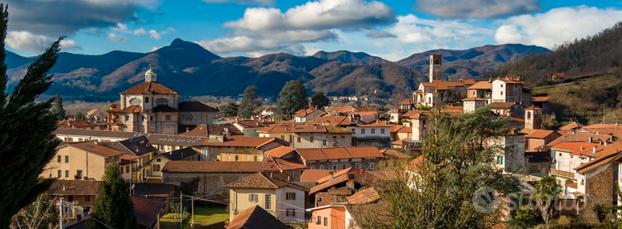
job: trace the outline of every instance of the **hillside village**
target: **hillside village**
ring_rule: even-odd
[[[438,112],[453,115],[467,114],[485,108],[506,119],[505,135],[488,140],[487,145],[496,146],[493,166],[504,173],[516,175],[528,185],[546,176],[553,176],[562,189],[558,210],[565,215],[589,221],[599,221],[593,211],[596,206],[616,203],[620,160],[622,125],[605,123],[585,125],[572,121],[555,130],[543,129],[543,117],[552,112],[546,95],[533,96],[529,86],[518,77],[504,75],[486,80],[445,80],[441,53],[432,53],[429,57],[429,81],[421,83],[409,98],[401,100],[386,112],[367,106],[344,104],[305,108],[294,113],[292,120],[282,120],[270,106],[259,109],[248,119],[221,116],[218,109],[197,101],[181,101],[183,92],[177,92],[159,82],[157,72],[149,68],[144,74],[144,80],[120,93],[119,103],[111,104],[105,113],[95,111],[87,113],[85,121],[71,116],[59,122],[55,134],[63,143],[40,177],[57,178],[49,193],[53,197],[61,197],[70,204],[64,205],[64,220],[69,226],[82,224],[92,211],[97,188],[103,176],[106,164],[116,164],[125,181],[130,184],[138,224],[145,228],[164,228],[164,224],[179,225],[178,211],[183,208],[194,221],[195,208],[217,208],[223,218],[215,223],[228,228],[241,228],[259,222],[277,228],[359,228],[357,214],[368,214],[369,209],[386,207],[377,185],[397,178],[400,172],[416,174],[424,158],[420,154],[421,145],[432,125],[431,118]]]

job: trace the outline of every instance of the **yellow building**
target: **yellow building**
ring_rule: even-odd
[[[94,180],[101,181],[104,175],[105,167],[107,163],[117,163],[120,156],[125,153],[113,148],[102,145],[97,142],[90,142],[66,143],[59,148],[56,154],[50,162],[49,161],[44,170],[40,176],[65,180]]]

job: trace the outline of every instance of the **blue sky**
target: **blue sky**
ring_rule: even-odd
[[[65,1],[43,0],[8,0],[10,17],[9,33],[6,42],[9,49],[23,55],[34,55],[41,52],[56,36],[67,35],[63,45],[65,51],[88,54],[101,54],[113,50],[148,52],[168,44],[175,38],[196,42],[221,56],[259,56],[267,53],[286,52],[298,55],[310,55],[319,50],[331,51],[340,50],[362,51],[391,60],[398,60],[416,52],[439,48],[461,49],[487,44],[518,43],[538,45],[553,48],[566,41],[591,35],[622,20],[622,1],[530,0],[515,1],[499,0],[393,0],[389,1],[351,0],[176,0],[75,0]]]

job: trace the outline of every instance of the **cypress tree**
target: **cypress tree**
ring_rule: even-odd
[[[255,110],[259,105],[257,101],[256,92],[257,88],[253,85],[250,85],[245,88],[244,92],[244,96],[239,107],[238,108],[238,116],[242,117],[243,118],[249,118],[253,115]]]
[[[136,222],[133,210],[133,204],[129,195],[129,185],[123,180],[117,167],[112,164],[108,164],[106,167],[104,178],[100,185],[95,203],[93,216],[107,225],[113,228],[124,229],[136,228]]]
[[[287,119],[291,119],[294,113],[297,111],[308,107],[307,96],[304,86],[300,80],[294,80],[286,82],[286,83],[279,94],[279,97],[277,103],[277,111],[283,118]]]
[[[47,90],[51,83],[51,77],[47,73],[55,63],[60,47],[60,38],[55,42],[35,61],[29,66],[26,73],[10,95],[6,95],[7,69],[5,62],[6,54],[4,50],[8,19],[8,9],[6,4],[0,4],[0,41],[3,45],[0,54],[0,146],[0,181],[0,228],[8,228],[12,216],[24,207],[28,205],[49,188],[52,180],[38,178],[44,167],[53,157],[60,142],[53,133],[56,128],[57,117],[51,110],[52,100],[42,101],[36,101],[37,97]]]
[[[52,108],[52,112],[56,114],[59,121],[65,118],[66,113],[63,107],[62,100],[63,99],[59,96],[61,95],[56,95],[54,99],[54,102]]]

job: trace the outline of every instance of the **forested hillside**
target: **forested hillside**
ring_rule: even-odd
[[[511,62],[499,68],[497,74],[508,74],[519,75],[523,77],[532,85],[541,84],[546,82],[551,74],[555,72],[563,72],[571,78],[579,77],[589,75],[597,75],[607,73],[613,73],[618,72],[622,63],[622,22],[595,35],[561,45],[552,52],[545,53],[537,55],[526,56]]]

